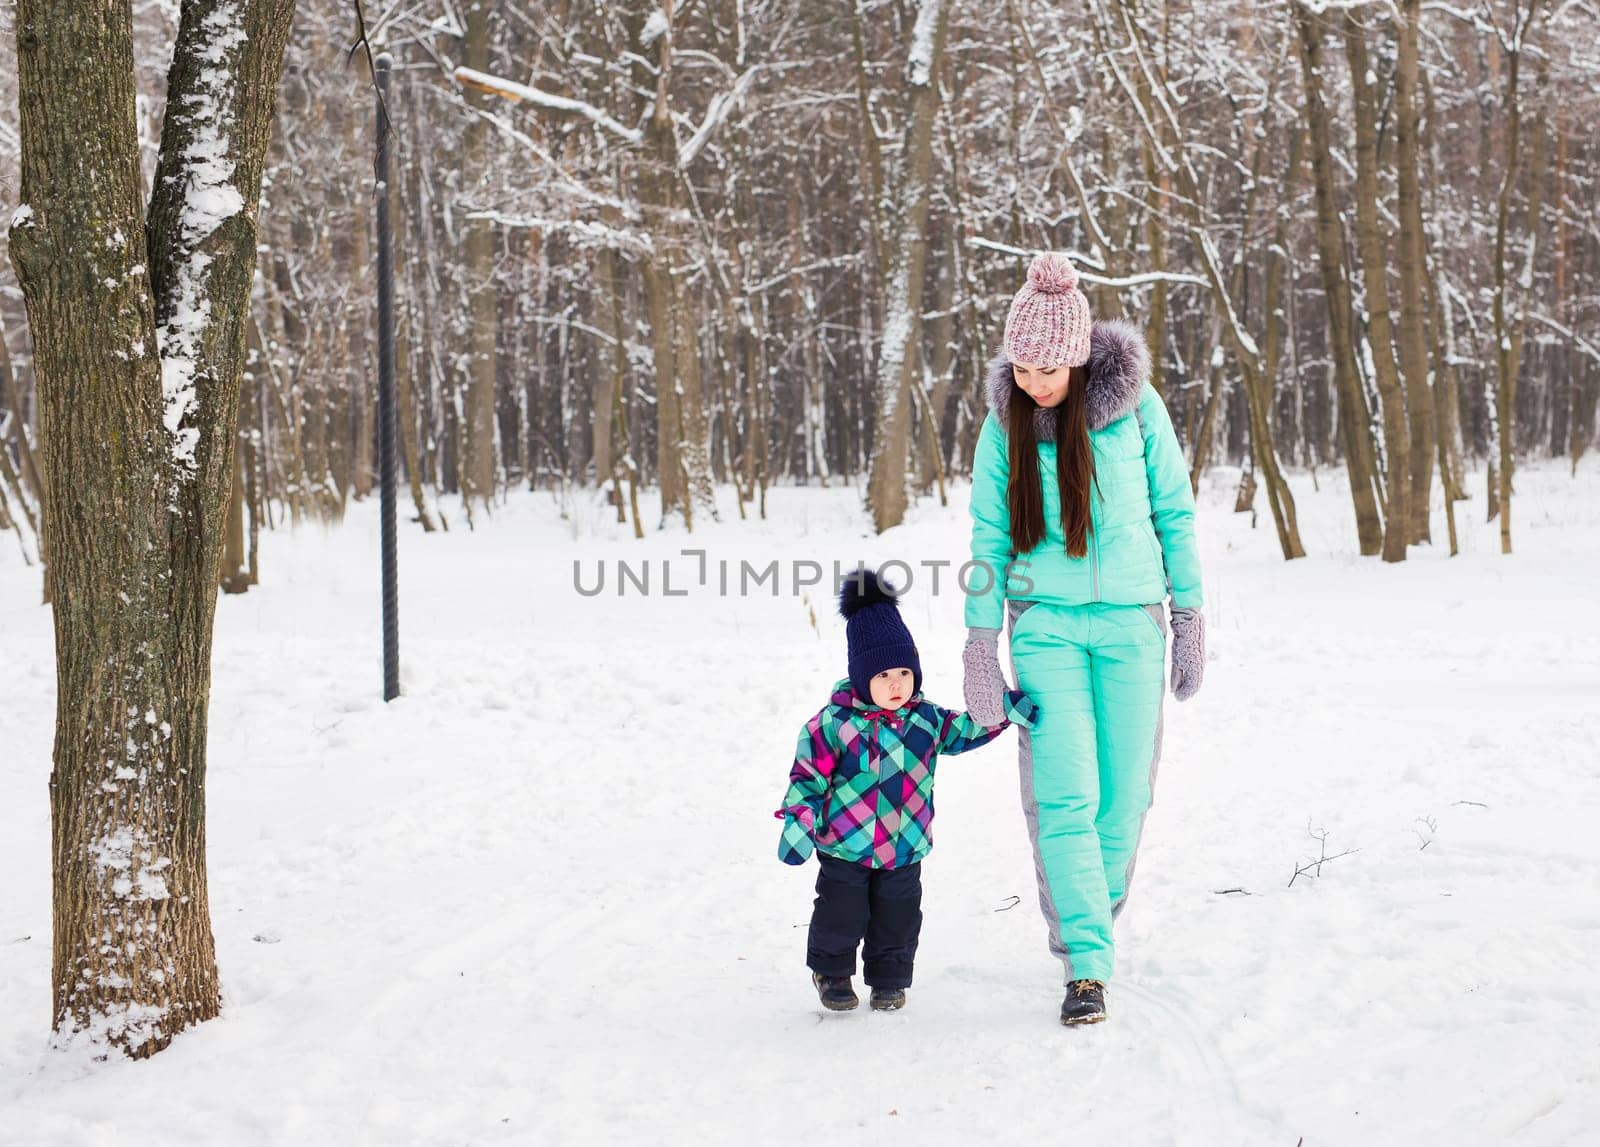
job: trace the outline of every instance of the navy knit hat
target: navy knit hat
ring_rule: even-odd
[[[913,692],[921,690],[922,674],[917,647],[900,616],[896,595],[882,583],[874,571],[862,568],[845,576],[840,595],[839,611],[847,620],[848,662],[850,680],[858,697],[871,703],[870,681],[876,674],[897,667],[910,668],[914,676]]]

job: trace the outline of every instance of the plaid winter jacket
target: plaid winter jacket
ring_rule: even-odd
[[[915,694],[900,709],[888,712],[857,696],[847,677],[836,684],[829,704],[808,721],[800,733],[784,806],[773,814],[784,821],[778,856],[787,864],[803,864],[815,847],[837,858],[875,868],[899,868],[921,860],[931,848],[932,794],[936,755],[960,753],[986,744],[1012,723],[1031,728],[1038,710],[1034,702],[1019,690],[1006,693],[1004,721],[986,727],[965,713],[944,709]]]

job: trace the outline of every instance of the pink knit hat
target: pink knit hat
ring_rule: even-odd
[[[1078,275],[1066,255],[1048,251],[1034,258],[1028,270],[1027,282],[1012,300],[1005,327],[1003,347],[1008,359],[1047,367],[1083,365],[1089,359],[1091,319],[1087,300],[1077,287]]]

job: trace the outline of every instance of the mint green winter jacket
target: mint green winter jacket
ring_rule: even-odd
[[[1003,354],[991,362],[986,383],[990,408],[979,435],[973,464],[971,558],[999,574],[1004,588],[975,568],[969,575],[965,615],[966,626],[1001,629],[1005,597],[1070,605],[1098,602],[1137,605],[1160,603],[1170,594],[1174,608],[1203,606],[1200,563],[1194,530],[1194,506],[1187,465],[1162,398],[1148,382],[1151,362],[1141,332],[1125,322],[1099,321],[1092,326],[1086,397],[1095,475],[1087,556],[1068,557],[1060,516],[1053,410],[1035,414],[1046,537],[1034,550],[1017,555],[1011,541],[1007,489],[1009,470],[1006,425],[1008,404],[1015,391],[1009,362]]]

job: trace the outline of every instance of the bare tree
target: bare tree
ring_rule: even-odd
[[[933,127],[939,104],[937,71],[944,44],[948,11],[946,0],[921,0],[906,59],[905,74],[906,90],[905,137],[892,219],[885,221],[885,303],[881,343],[875,373],[875,425],[867,498],[877,531],[881,532],[901,522],[907,505],[906,468],[911,412],[909,394],[920,340]]]
[[[1522,103],[1519,88],[1520,73],[1528,36],[1540,14],[1539,0],[1513,0],[1509,33],[1496,21],[1494,30],[1508,63],[1506,82],[1507,133],[1505,168],[1497,201],[1493,267],[1494,273],[1493,308],[1497,378],[1495,404],[1499,433],[1498,499],[1502,553],[1512,553],[1511,505],[1514,464],[1515,399],[1527,319],[1527,296],[1532,283],[1543,182],[1544,132],[1542,125],[1537,126],[1535,157],[1528,198],[1524,264],[1515,287],[1508,281],[1507,266],[1512,194],[1519,178],[1522,158]]]
[[[1356,373],[1351,296],[1343,261],[1340,221],[1334,182],[1330,115],[1323,94],[1323,52],[1321,18],[1301,0],[1296,0],[1293,11],[1299,46],[1316,197],[1317,253],[1326,300],[1325,313],[1332,370],[1336,383],[1340,440],[1344,448],[1357,524],[1360,553],[1377,554],[1383,546],[1383,531],[1374,490],[1375,473],[1370,442],[1366,432],[1367,404]]]
[[[10,246],[33,335],[47,486],[45,525],[56,584],[57,720],[51,790],[54,886],[53,1019],[62,1038],[83,1034],[140,1058],[163,1048],[180,1030],[217,1014],[219,999],[207,894],[204,809],[211,641],[225,510],[232,485],[238,396],[256,238],[256,209],[277,80],[293,11],[293,0],[193,0],[185,5],[168,76],[168,102],[153,193],[146,213],[134,108],[133,35],[128,5],[20,0],[18,48],[23,206],[12,219]]]
[[[1424,304],[1425,289],[1424,225],[1420,179],[1421,154],[1419,92],[1419,38],[1422,19],[1421,0],[1400,0],[1395,98],[1398,235],[1401,282],[1399,334],[1400,365],[1404,379],[1410,434],[1410,455],[1408,460],[1410,525],[1407,540],[1412,543],[1430,542],[1430,503],[1436,429],[1435,400],[1429,377],[1429,355]]]
[[[1343,31],[1353,94],[1356,147],[1356,234],[1363,274],[1364,299],[1367,322],[1366,343],[1379,396],[1387,467],[1383,561],[1404,561],[1413,526],[1407,506],[1412,487],[1409,473],[1410,447],[1402,389],[1395,358],[1393,328],[1389,303],[1387,241],[1381,231],[1378,216],[1378,159],[1377,78],[1369,59],[1365,27],[1353,9],[1343,11]]]

